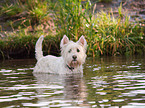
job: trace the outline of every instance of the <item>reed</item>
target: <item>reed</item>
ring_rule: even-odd
[[[86,33],[88,38],[89,44],[89,50],[88,54],[93,54],[93,56],[100,55],[125,55],[131,55],[136,53],[137,51],[137,47],[139,46],[144,49],[145,47],[145,45],[140,41],[143,40],[144,34],[142,28],[139,24],[135,24],[129,21],[129,16],[118,16],[116,19],[113,14],[114,13],[106,13],[102,11],[102,12],[97,13],[96,15],[92,15],[91,19],[89,21],[85,21],[84,24]]]
[[[45,35],[44,48],[44,52],[48,53],[55,52],[59,53],[59,43],[61,38],[65,34],[71,39],[77,41],[80,36],[83,35],[86,37],[88,44],[88,48],[87,55],[95,57],[102,55],[121,55],[142,54],[145,50],[145,36],[144,32],[145,32],[144,26],[137,22],[130,22],[130,17],[122,12],[122,5],[118,9],[118,17],[114,17],[113,12],[108,13],[103,11],[99,12],[95,12],[96,10],[96,4],[91,4],[91,0],[87,0],[83,3],[82,0],[57,0],[59,1],[47,0],[42,1],[38,0],[35,3],[35,0],[28,1],[30,0],[23,1],[19,0],[20,1],[13,5],[3,5],[0,12],[2,16],[3,14],[9,20],[9,24],[12,28],[12,31],[1,31],[0,44],[0,54],[3,58],[8,55],[12,52],[19,52],[20,49],[25,49],[27,55],[34,54],[34,49],[36,41],[41,34]],[[16,10],[19,6],[20,10]]]
[[[83,5],[81,0],[57,0],[59,1],[58,4],[60,4],[56,7],[60,10],[59,11],[55,11],[55,15],[57,20],[55,22],[57,21],[56,26],[57,24],[57,29],[60,30],[61,34],[65,34],[70,38],[75,39],[73,40],[78,40],[78,37],[83,34],[82,29],[83,31],[83,22],[85,14],[87,14],[88,9],[90,8],[89,4],[90,2],[88,1],[85,3]]]

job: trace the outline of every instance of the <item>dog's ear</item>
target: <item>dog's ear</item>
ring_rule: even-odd
[[[69,42],[69,38],[65,35],[64,35],[61,41],[60,46],[61,48],[66,44]]]
[[[85,37],[82,35],[79,39],[78,41],[86,50],[87,44]]]

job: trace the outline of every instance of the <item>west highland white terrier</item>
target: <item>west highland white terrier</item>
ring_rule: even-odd
[[[82,64],[86,63],[85,62],[86,56],[87,43],[84,37],[85,36],[81,36],[77,42],[70,41],[66,35],[64,35],[62,39],[60,44],[61,52],[61,57],[56,57],[51,55],[43,56],[42,47],[42,42],[44,38],[44,36],[41,36],[38,40],[35,47],[36,56],[37,62],[33,72],[46,73],[66,74],[79,73],[83,73],[83,69]]]

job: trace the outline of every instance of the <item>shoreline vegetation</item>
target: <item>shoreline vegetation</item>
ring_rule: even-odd
[[[48,54],[59,55],[60,51],[59,45],[60,41],[65,33],[71,40],[77,41],[80,36],[84,35],[87,41],[88,45],[87,55],[94,57],[107,55],[108,56],[123,55],[130,56],[128,55],[138,54],[143,55],[145,52],[145,25],[139,22],[130,21],[130,16],[124,12],[122,12],[122,2],[118,8],[118,16],[115,16],[112,11],[108,12],[102,11],[96,12],[96,3],[93,3],[89,0],[39,0],[15,0],[15,3],[5,2],[1,4],[0,11],[0,16],[1,22],[5,22],[2,27],[0,25],[1,30],[0,37],[0,59],[25,58],[35,58],[35,44],[37,40],[41,35],[45,36],[43,43],[43,47],[44,55]],[[107,0],[107,2],[111,2],[113,0]],[[5,26],[7,30],[4,29]]]

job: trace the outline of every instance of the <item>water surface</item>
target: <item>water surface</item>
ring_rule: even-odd
[[[134,56],[132,57],[105,57],[93,59],[94,58],[87,58],[86,62],[84,66],[84,75],[82,76],[78,74],[74,75],[64,75],[42,74],[33,74],[32,71],[36,61],[32,59],[22,60],[18,60],[0,61],[0,107],[11,108],[23,107],[30,108],[89,108],[130,108],[134,108],[138,107],[141,108],[145,108],[145,57]]]

